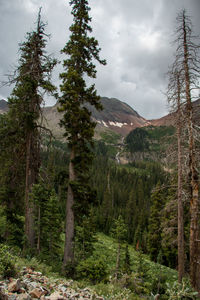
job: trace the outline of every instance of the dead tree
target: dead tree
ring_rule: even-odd
[[[190,189],[190,278],[192,286],[197,290],[200,291],[200,280],[198,279],[199,271],[198,262],[200,257],[199,248],[199,226],[198,222],[199,216],[199,190],[197,166],[195,151],[195,147],[193,115],[193,109],[192,102],[194,99],[194,90],[196,89],[199,78],[199,65],[200,61],[199,56],[199,45],[195,44],[196,38],[193,34],[192,29],[192,25],[190,17],[186,16],[185,9],[178,14],[177,19],[176,41],[175,42],[177,46],[176,51],[176,65],[183,79],[184,94],[186,103],[185,108],[186,121],[187,125],[188,141],[189,173],[188,173]]]
[[[185,270],[184,265],[185,265],[184,252],[184,224],[183,201],[183,196],[182,198],[183,190],[183,182],[182,159],[182,133],[184,124],[182,104],[182,89],[183,79],[181,78],[181,74],[176,68],[176,63],[169,72],[169,82],[167,95],[171,110],[174,114],[174,123],[176,127],[177,145],[177,166],[178,180],[177,189],[178,211],[178,280],[181,284],[184,274]]]

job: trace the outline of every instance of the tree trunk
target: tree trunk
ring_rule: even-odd
[[[189,164],[190,172],[189,177],[191,188],[190,211],[190,278],[192,286],[197,290],[200,291],[200,282],[198,279],[199,274],[198,273],[198,268],[199,248],[198,244],[199,230],[198,222],[199,210],[199,203],[198,196],[199,192],[198,183],[198,175],[196,169],[195,150],[195,146],[193,134],[193,126],[192,109],[192,105],[190,89],[190,79],[188,54],[187,35],[185,20],[185,16],[183,14],[183,22],[184,44],[184,68],[185,74],[186,96],[186,101],[187,101],[186,105],[188,126],[189,144]]]
[[[118,244],[118,248],[117,252],[116,265],[115,277],[116,281],[118,278],[119,268],[120,260],[120,256],[121,246],[119,242]]]
[[[177,113],[178,113],[177,134],[178,154],[178,280],[180,284],[184,275],[184,227],[183,212],[182,191],[182,160],[181,139],[181,127],[182,129],[181,122],[181,101],[180,96],[181,92],[180,81],[179,75],[177,73],[177,85],[178,95],[177,99],[178,109]]]
[[[41,248],[40,250],[40,243],[41,245],[40,241],[41,237],[40,238],[41,234],[41,209],[39,205],[38,210],[38,231],[37,246],[37,251],[39,255],[40,253]]]
[[[74,259],[74,213],[73,209],[74,201],[74,193],[70,184],[71,181],[75,180],[75,175],[73,159],[74,159],[75,155],[74,149],[71,150],[71,151],[69,167],[69,180],[67,197],[66,206],[66,219],[65,236],[64,257],[62,268],[63,272],[65,267],[68,263],[73,263]]]
[[[32,141],[33,137],[31,132],[27,135],[26,150],[26,173],[25,194],[25,233],[28,247],[34,248],[34,240],[35,236],[34,229],[34,208],[33,203],[30,202],[30,194],[32,186],[35,182],[35,176],[34,171],[32,167],[33,162],[32,159],[31,151]]]

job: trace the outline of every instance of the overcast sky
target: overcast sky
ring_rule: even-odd
[[[99,42],[101,49],[101,57],[107,60],[107,66],[97,66],[97,78],[95,82],[98,93],[102,96],[117,98],[127,103],[142,116],[148,119],[161,117],[168,113],[165,94],[167,83],[166,73],[169,65],[173,58],[174,49],[170,43],[173,39],[173,33],[177,13],[184,7],[192,18],[195,33],[200,35],[200,0],[88,0],[91,8],[93,35]],[[71,9],[68,0],[0,0],[0,80],[5,81],[5,74],[12,73],[13,67],[17,65],[19,42],[25,41],[25,33],[35,28],[34,23],[37,17],[38,9],[42,5],[42,20],[49,23],[45,31],[52,34],[48,46],[48,51],[61,60],[64,58],[60,55],[60,51],[64,46],[69,37],[68,28],[72,22]],[[0,99],[6,99],[11,91],[12,87],[0,87]],[[54,83],[59,86],[58,73],[63,69],[61,64],[54,73]],[[46,104],[50,105],[54,104],[52,100],[48,99]]]

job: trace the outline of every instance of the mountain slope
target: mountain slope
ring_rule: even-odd
[[[1,101],[0,99],[0,114],[2,114],[8,111],[8,105],[7,101],[6,101],[2,99]]]
[[[103,106],[103,111],[98,111],[93,107],[89,105],[87,107],[92,113],[92,117],[97,124],[95,132],[96,134],[96,138],[98,138],[101,132],[108,131],[112,131],[121,135],[126,136],[129,132],[135,128],[146,126],[147,120],[142,117],[134,110],[130,106],[123,102],[117,99],[113,98],[109,99],[109,98],[104,97],[100,99]],[[58,136],[62,134],[60,128],[58,124],[61,117],[61,114],[57,112],[58,103],[54,107],[44,107],[44,117],[46,121],[47,126],[52,130],[55,136],[60,137]]]
[[[174,125],[176,114],[177,113],[171,113],[163,117],[158,119],[150,120],[148,121],[154,126],[167,126]],[[200,98],[192,103],[193,105],[193,119],[195,124],[200,125]]]
[[[171,113],[161,118],[152,120],[147,120],[141,116],[132,108],[127,104],[117,99],[113,98],[102,97],[101,102],[104,108],[102,111],[98,111],[93,107],[89,105],[86,107],[92,112],[92,116],[94,120],[97,124],[95,131],[95,138],[99,140],[101,133],[106,132],[111,133],[113,132],[125,136],[131,131],[136,128],[140,127],[151,126],[167,126],[174,125],[175,113]],[[56,138],[61,138],[63,133],[59,125],[59,121],[62,116],[57,110],[58,104],[50,107],[44,107],[43,112],[45,124],[53,133]],[[194,119],[196,124],[200,125],[200,99],[193,102],[194,112]],[[0,114],[4,113],[8,111],[8,103],[4,100],[0,100]]]

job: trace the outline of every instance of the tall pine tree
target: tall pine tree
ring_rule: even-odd
[[[100,49],[98,45],[98,41],[93,37],[88,36],[93,31],[89,24],[91,21],[91,17],[89,17],[89,8],[87,0],[73,0],[69,2],[72,7],[72,13],[74,21],[70,28],[71,35],[69,40],[61,52],[68,56],[63,63],[65,71],[60,74],[62,81],[61,89],[62,95],[60,99],[60,111],[65,112],[60,124],[64,127],[65,131],[64,135],[68,140],[68,145],[70,150],[69,179],[66,206],[66,227],[63,270],[68,263],[73,263],[74,259],[74,227],[75,218],[77,221],[76,209],[78,206],[79,214],[85,214],[88,203],[91,199],[91,190],[88,181],[88,172],[92,157],[91,145],[93,145],[93,139],[95,124],[91,119],[91,112],[86,108],[85,104],[93,105],[98,110],[102,108],[94,86],[86,87],[85,76],[96,78],[96,69],[93,60],[95,59],[101,64],[105,65],[105,60],[101,60],[99,56]]]
[[[20,54],[19,64],[11,81],[15,83],[15,86],[9,99],[10,115],[15,121],[15,123],[21,133],[21,142],[24,146],[25,160],[25,212],[25,233],[27,246],[33,248],[35,240],[34,233],[34,211],[33,206],[30,200],[30,194],[33,186],[37,181],[40,163],[40,133],[41,125],[39,125],[39,119],[41,116],[41,104],[43,100],[42,96],[43,96],[45,92],[54,93],[56,89],[54,85],[50,81],[52,70],[56,63],[56,60],[46,55],[45,49],[47,41],[46,40],[45,25],[41,20],[41,8],[39,11],[37,22],[37,29],[27,34],[26,41],[20,45]]]

